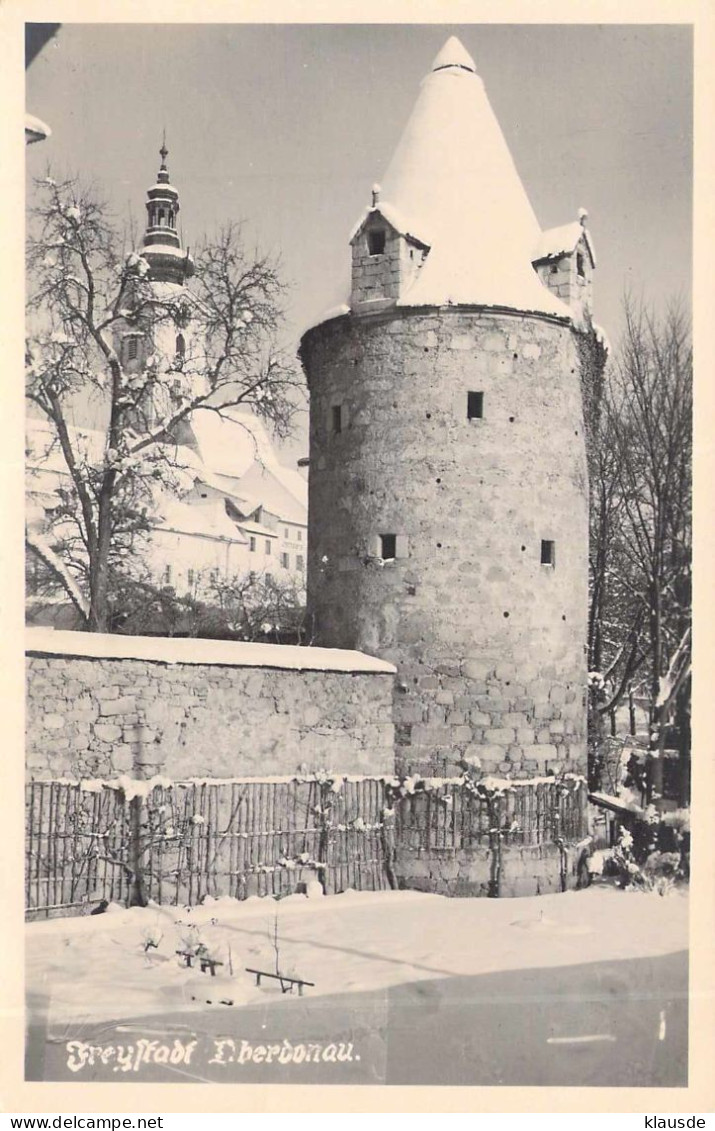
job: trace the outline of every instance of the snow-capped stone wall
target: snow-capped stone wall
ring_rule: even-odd
[[[133,638],[32,629],[27,636],[27,773],[34,779],[164,775],[170,778],[276,775],[323,768],[337,772],[371,774],[392,773],[394,764],[392,710],[393,666],[359,654],[325,649],[188,640]]]

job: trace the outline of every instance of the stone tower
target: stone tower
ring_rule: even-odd
[[[352,234],[352,285],[348,300],[305,333],[300,347],[311,398],[310,434],[308,607],[317,644],[365,651],[396,663],[395,715],[398,769],[452,773],[464,761],[489,772],[526,778],[553,771],[585,772],[588,485],[582,382],[595,349],[590,312],[590,283],[595,257],[583,215],[573,224],[542,234],[472,59],[453,37],[438,54],[386,173]]]

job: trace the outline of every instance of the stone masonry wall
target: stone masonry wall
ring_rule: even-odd
[[[345,773],[381,774],[393,771],[392,672],[388,664],[381,670],[299,670],[240,664],[240,646],[221,643],[219,648],[237,649],[235,664],[164,662],[131,657],[105,658],[30,650],[27,657],[27,773],[34,778],[112,777],[124,773],[147,777],[159,773],[172,778],[282,775],[323,768]],[[87,634],[55,633],[54,637],[87,639]],[[305,654],[322,650],[299,649]]]
[[[588,491],[578,336],[566,325],[549,319],[463,308],[390,310],[376,315],[338,317],[308,332],[301,346],[311,394],[311,437],[308,607],[320,645],[360,649],[398,666],[394,708],[398,768],[454,773],[462,760],[517,779],[560,770],[583,773],[586,765],[585,656],[587,599]],[[347,424],[339,435],[330,435],[325,426],[327,403],[342,403]],[[396,534],[395,560],[382,560],[376,547],[383,533]],[[483,393],[483,418],[467,418],[467,391]],[[555,543],[554,564],[541,564],[542,541]]]
[[[508,898],[546,894],[575,889],[580,885],[579,866],[583,856],[583,845],[573,844],[561,845],[546,844],[538,846],[511,846],[502,850],[497,865],[494,852],[486,847],[459,850],[450,854],[411,852],[403,846],[398,847],[393,865],[399,887],[457,897],[504,897]]]

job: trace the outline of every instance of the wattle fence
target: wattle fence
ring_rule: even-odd
[[[303,890],[317,879],[328,894],[348,889],[371,890],[409,886],[399,873],[398,860],[447,859],[487,851],[499,857],[511,847],[550,846],[576,842],[586,832],[586,784],[579,779],[516,783],[491,789],[470,781],[453,780],[362,778],[354,780],[318,775],[309,779],[148,783],[71,783],[64,781],[31,781],[26,788],[26,907],[28,917],[86,913],[104,900],[123,904],[155,902],[194,906],[206,896],[280,896]]]

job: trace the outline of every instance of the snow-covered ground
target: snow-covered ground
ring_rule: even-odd
[[[278,901],[254,898],[243,902],[222,898],[192,909],[153,906],[145,909],[117,910],[101,915],[30,923],[27,927],[26,987],[51,1022],[109,1019],[207,1008],[205,1000],[229,995],[234,1004],[282,1000],[278,983],[266,979],[259,988],[245,966],[275,971],[276,958],[272,938],[277,932],[280,972],[316,983],[305,991],[312,996],[380,989],[421,980],[670,954],[688,947],[688,893],[678,890],[664,897],[598,885],[582,891],[514,900],[454,899],[414,892],[352,892],[312,899],[297,895]],[[215,979],[182,966],[176,952],[185,942],[198,940],[224,963]],[[145,951],[148,939],[159,943]]]

